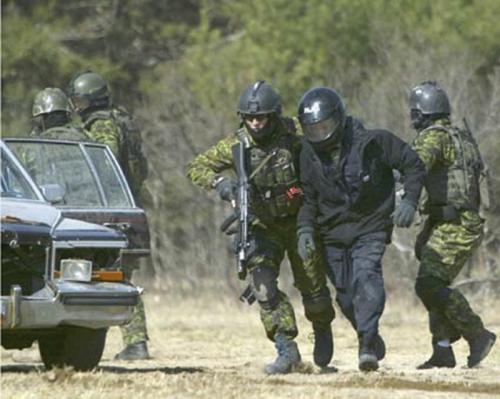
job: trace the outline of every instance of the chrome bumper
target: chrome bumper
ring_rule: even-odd
[[[83,283],[55,280],[41,290],[29,296],[23,296],[19,286],[13,285],[9,296],[2,296],[0,304],[1,318],[1,329],[20,329],[49,328],[61,325],[71,325],[92,328],[102,328],[126,323],[130,320],[133,308],[137,303],[140,293],[136,287],[120,283],[105,282],[93,283]]]

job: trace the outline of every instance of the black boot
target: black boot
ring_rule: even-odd
[[[362,348],[360,352],[359,361],[359,369],[362,371],[373,371],[377,370],[379,366],[376,354],[374,350],[366,348]]]
[[[372,343],[373,350],[378,361],[379,361],[385,358],[386,352],[386,348],[385,343],[381,335],[377,334],[373,340],[373,345]],[[359,347],[358,356],[362,355],[361,354],[361,351],[363,347],[362,340],[361,336],[359,339]]]
[[[470,354],[467,360],[467,364],[469,368],[473,367],[477,365],[487,356],[495,342],[496,338],[496,335],[488,330],[483,328],[479,333],[471,337],[466,337],[470,350]]]
[[[451,346],[447,347],[443,347],[434,342],[433,345],[433,352],[431,356],[428,360],[421,364],[416,367],[420,370],[426,369],[437,368],[452,368],[456,366],[456,362],[453,350]]]
[[[280,334],[275,335],[275,346],[278,352],[278,356],[273,363],[268,364],[265,369],[266,374],[282,374],[289,373],[292,369],[292,367],[297,365],[301,362],[301,357],[296,343],[292,340],[291,340]]]
[[[322,367],[326,367],[330,362],[333,356],[334,346],[331,325],[329,324],[325,326],[318,323],[313,323],[314,341],[314,345],[313,354],[314,362],[317,366]]]
[[[377,340],[380,343],[376,338],[369,340],[367,336],[360,338],[359,351],[359,369],[362,371],[374,371],[378,369],[378,358],[376,350],[376,346]],[[384,352],[385,350],[385,343],[384,345]]]
[[[115,355],[114,360],[127,360],[129,361],[150,359],[149,355],[146,341],[139,341],[141,342],[134,343],[126,346],[122,351]]]
[[[378,361],[383,360],[386,354],[386,350],[385,343],[382,337],[378,334],[377,335],[374,340],[374,348],[376,356]]]

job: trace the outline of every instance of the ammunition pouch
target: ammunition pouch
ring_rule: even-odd
[[[254,199],[252,207],[259,219],[265,222],[272,222],[273,220],[297,215],[299,209],[302,204],[303,196],[302,189],[298,186],[290,186],[288,187],[277,187],[261,190],[263,189],[258,190],[253,194],[258,197]]]

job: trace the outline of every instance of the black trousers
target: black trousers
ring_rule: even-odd
[[[341,310],[357,332],[362,346],[370,346],[378,333],[379,320],[383,312],[385,301],[385,293],[383,280],[381,260],[385,251],[387,233],[382,231],[367,234],[360,237],[350,246],[325,243],[324,248],[328,276],[336,290],[336,300]]]

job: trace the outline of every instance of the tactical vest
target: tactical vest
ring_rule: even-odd
[[[292,132],[282,129],[280,137],[269,146],[263,147],[251,144],[248,150],[248,175],[251,183],[250,202],[252,211],[259,219],[266,221],[296,215],[301,204],[303,194],[299,182],[298,171],[294,161],[297,143],[297,139]],[[241,128],[237,133],[238,139],[246,143],[252,143],[245,128]]]
[[[456,156],[454,162],[450,165],[435,165],[428,173],[426,181],[426,186],[428,194],[428,206],[440,206],[451,205],[458,209],[478,210],[480,202],[479,183],[480,175],[483,168],[483,164],[479,150],[476,142],[468,130],[455,127],[438,125],[434,125],[425,129],[423,132],[431,130],[440,130],[448,133],[452,139],[455,149]]]

